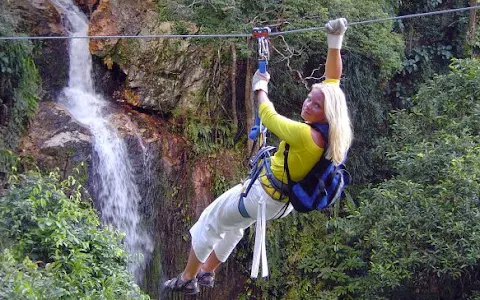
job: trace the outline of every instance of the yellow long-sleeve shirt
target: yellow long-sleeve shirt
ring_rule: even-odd
[[[281,141],[276,152],[270,161],[272,174],[280,181],[287,185],[288,181],[286,173],[284,169],[284,152],[286,143],[290,144],[288,159],[288,166],[291,180],[295,181],[299,181],[304,178],[313,167],[320,159],[324,149],[318,146],[313,140],[311,130],[314,130],[310,125],[289,119],[277,113],[272,103],[268,101],[262,103],[259,107],[259,115],[264,126],[271,132],[281,139]],[[260,180],[269,195],[278,200],[281,199],[281,194],[272,187],[264,171],[260,176]],[[330,84],[339,84],[339,80],[334,80],[330,79],[323,82]]]

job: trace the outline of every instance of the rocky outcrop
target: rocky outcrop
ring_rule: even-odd
[[[199,103],[205,96],[205,92],[214,84],[217,95],[222,94],[224,83],[214,82],[210,75],[213,63],[216,59],[216,52],[210,47],[198,45],[187,39],[169,39],[156,38],[152,39],[119,39],[91,40],[90,47],[92,53],[103,58],[106,67],[112,69],[116,64],[126,76],[125,88],[116,94],[115,98],[123,100],[135,106],[158,111],[164,114],[187,111],[191,108],[197,107]],[[109,0],[102,0],[92,16],[89,35],[161,35],[174,33],[174,24],[170,22],[159,22],[154,2],[150,0],[136,3],[124,0],[113,1]],[[199,30],[192,24],[180,23],[184,31],[193,34]]]
[[[112,9],[112,5],[110,0],[104,0],[99,3],[97,8],[91,17],[89,29],[89,35],[104,35],[120,35],[121,29],[118,23],[114,20],[118,17],[113,14]],[[107,53],[111,51],[118,41],[118,39],[95,39],[90,41],[90,51],[98,56],[104,57]]]
[[[8,116],[9,116],[9,112],[8,107],[4,102],[3,104],[3,101],[0,97],[0,126],[2,126],[6,125]]]
[[[7,5],[14,10],[16,15],[20,17],[19,29],[27,32],[34,36],[42,36],[63,35],[65,32],[62,22],[62,17],[50,0],[18,0],[16,1],[7,1]]]
[[[80,166],[81,162],[86,162],[87,166],[92,151],[91,146],[90,134],[87,128],[84,127],[75,121],[64,108],[55,102],[48,101],[40,103],[39,111],[31,124],[28,134],[22,139],[20,147],[21,151],[21,155],[32,157],[38,164],[41,169],[46,170],[50,170],[58,168],[63,176],[66,177],[73,174],[73,169]]]

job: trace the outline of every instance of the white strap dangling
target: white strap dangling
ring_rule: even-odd
[[[262,252],[261,250],[262,256],[261,258],[262,262],[262,277],[265,278],[269,275],[267,258],[266,247],[266,204],[263,200],[262,206],[261,204],[262,216],[261,220],[262,224],[262,244],[261,242]]]
[[[262,263],[262,277],[267,277],[269,272],[268,271],[268,265],[266,253],[266,236],[265,232],[266,228],[266,204],[263,195],[258,202],[257,213],[256,232],[255,237],[253,259],[252,263],[251,278],[257,279],[260,265],[260,260]]]

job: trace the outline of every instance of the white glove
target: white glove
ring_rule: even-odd
[[[342,47],[343,39],[343,35],[345,32],[347,28],[347,20],[344,18],[339,18],[334,20],[330,20],[325,26],[328,34],[327,35],[327,40],[328,48],[331,49],[341,49]]]
[[[252,81],[252,89],[254,92],[259,90],[263,90],[264,91],[268,94],[268,83],[270,79],[270,75],[268,72],[264,73],[261,73],[257,70],[254,75]]]

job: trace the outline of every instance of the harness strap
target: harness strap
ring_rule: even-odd
[[[284,169],[286,173],[287,177],[288,187],[290,192],[293,182],[291,179],[291,178],[288,166],[288,157],[289,149],[290,145],[287,143],[285,144],[284,157]]]
[[[240,197],[239,201],[238,208],[239,211],[242,216],[242,217],[247,218],[251,218],[251,217],[248,213],[245,206],[244,201],[244,197]]]
[[[247,187],[244,192],[240,195],[240,198],[246,197],[256,179],[257,179],[262,169],[265,162],[265,160],[269,159],[270,155],[270,151],[274,150],[276,148],[272,146],[265,146],[261,148],[260,149],[257,154],[249,163],[251,168],[252,168],[249,176],[250,180],[250,181]]]
[[[343,190],[343,188],[345,185],[343,172],[339,172],[343,175],[339,177],[340,179],[339,187],[336,192],[332,199],[331,205],[333,205],[338,198],[340,198]]]
[[[251,278],[257,279],[261,263],[262,271],[262,277],[267,277],[269,273],[268,268],[268,264],[266,250],[266,198],[262,195],[258,201],[255,239],[251,273]],[[270,152],[276,148],[269,145],[261,148],[256,156],[250,161],[252,169],[250,175],[250,180],[244,192],[240,196],[238,204],[238,209],[243,218],[251,218],[246,209],[244,201],[254,183],[257,179],[262,169],[265,168],[267,178],[268,178],[273,187],[280,187],[280,191],[284,184],[274,177],[270,169]]]
[[[327,124],[316,123],[312,124],[309,124],[311,127],[320,132],[325,142],[325,147],[319,162],[325,157],[328,146],[329,132],[328,134],[329,129],[329,125]],[[284,156],[284,169],[287,175],[288,187],[290,191],[295,182],[292,181],[291,178],[288,166],[288,155],[290,146],[287,142],[285,145]],[[327,178],[321,178],[321,179],[323,186],[326,179]],[[318,168],[318,161],[317,164],[311,169]],[[327,173],[323,176],[327,176],[329,172],[325,172]]]
[[[270,161],[266,160],[264,164],[265,172],[265,174],[271,185],[277,191],[283,195],[288,196],[289,194],[289,190],[288,185],[285,184],[281,181],[275,177],[271,171],[270,165]]]
[[[268,265],[266,251],[266,203],[263,195],[258,202],[257,212],[256,231],[254,248],[253,259],[252,263],[251,278],[257,278],[259,273],[260,263],[262,264],[262,277],[267,277],[269,273],[268,269]]]

